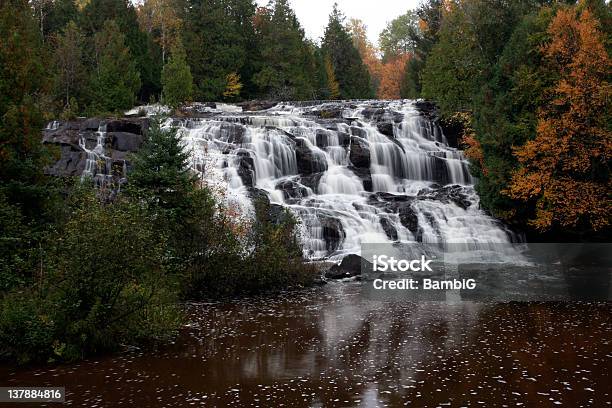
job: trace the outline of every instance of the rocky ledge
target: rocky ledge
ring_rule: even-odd
[[[88,159],[95,162],[90,170],[94,178],[99,171],[114,178],[120,178],[125,176],[124,171],[129,164],[128,154],[138,151],[146,137],[149,121],[145,118],[90,118],[67,121],[55,121],[49,124],[43,132],[43,143],[47,145],[54,145],[59,147],[60,153],[59,159],[45,170],[47,174],[62,177],[80,176],[87,170]]]

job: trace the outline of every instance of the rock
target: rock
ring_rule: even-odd
[[[255,182],[255,171],[254,162],[253,158],[248,155],[248,153],[245,155],[239,155],[240,160],[237,172],[241,179],[244,185],[248,187],[253,187]]]
[[[370,153],[369,146],[366,140],[355,136],[351,137],[350,154],[349,158],[354,167],[361,168],[369,168],[371,163],[370,158]]]
[[[281,205],[277,204],[270,204],[268,215],[268,220],[275,225],[281,225],[287,223],[291,219],[291,215],[286,209],[286,208]]]
[[[124,132],[107,132],[107,138],[110,142],[111,148],[115,150],[131,152],[137,152],[141,148],[143,141],[143,136],[139,134]]]
[[[398,240],[398,234],[396,229],[393,225],[390,219],[385,217],[381,217],[380,222],[382,227],[386,234],[389,238],[390,239],[394,241]]]
[[[279,103],[272,101],[265,101],[256,100],[252,101],[247,101],[236,104],[238,106],[242,108],[245,112],[247,111],[252,112],[266,110],[271,108],[277,105]]]
[[[298,173],[305,175],[327,171],[327,164],[323,157],[317,156],[306,144],[303,139],[298,138],[296,141],[296,154]]]
[[[276,185],[275,188],[282,190],[284,196],[286,200],[293,199],[300,199],[309,195],[308,188],[294,180],[284,180]]]
[[[331,143],[333,135],[326,131],[321,129],[316,129],[316,146],[323,149],[329,146],[336,146],[335,142]],[[336,131],[338,130],[332,130],[336,133],[338,140],[337,142],[339,146],[348,147],[350,143],[350,137],[347,133]]]
[[[365,167],[360,167],[348,166],[349,171],[350,170],[362,180],[364,188],[364,190],[369,192],[373,191],[372,177],[369,167],[363,168]]]
[[[220,139],[233,144],[240,145],[244,143],[244,135],[246,131],[245,127],[239,124],[235,123],[228,122],[222,124],[220,130]]]
[[[339,248],[345,237],[345,233],[341,223],[338,219],[330,217],[324,216],[319,216],[319,221],[322,227],[322,231],[323,237],[326,242],[326,247],[327,251],[331,253]]]
[[[83,131],[98,131],[99,129],[100,124],[102,120],[99,118],[88,118],[81,122],[80,126],[80,130]]]
[[[401,204],[403,205],[398,206],[398,213],[400,221],[402,225],[412,232],[415,237],[419,234],[418,217],[411,205]]]
[[[254,204],[256,204],[260,203],[267,206],[270,206],[270,201],[267,192],[263,190],[252,187],[250,187],[247,194],[252,200]]]
[[[321,178],[323,174],[324,173],[312,173],[314,174],[305,175],[301,176],[300,179],[301,184],[311,189],[315,192],[316,192]]]
[[[390,122],[383,122],[377,124],[377,128],[379,132],[389,137],[394,137],[394,124]]]
[[[108,120],[106,123],[106,132],[120,132],[131,133],[146,136],[147,131],[149,126],[149,120],[146,118],[126,118],[122,119]]]
[[[362,267],[363,262],[364,269],[371,270],[372,268],[372,264],[361,257],[357,255],[353,254],[349,254],[343,258],[340,264],[332,266],[325,274],[325,277],[329,279],[341,279],[353,277],[361,275]]]

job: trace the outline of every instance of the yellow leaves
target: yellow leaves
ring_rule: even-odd
[[[340,95],[340,87],[335,75],[335,71],[332,63],[328,55],[325,58],[325,67],[327,76],[328,88],[330,92],[330,99],[337,99]]]
[[[240,80],[240,76],[234,72],[227,75],[226,80],[226,87],[223,96],[226,98],[235,98],[239,96],[243,86]]]
[[[511,182],[504,194],[521,201],[536,200],[535,217],[529,223],[541,231],[550,230],[553,226],[570,227],[587,226],[595,230],[609,227],[612,201],[608,192],[610,187],[607,174],[612,153],[612,136],[608,126],[611,88],[608,79],[612,69],[609,56],[606,51],[604,35],[598,30],[598,23],[589,10],[581,12],[575,7],[560,10],[549,26],[548,32],[552,40],[541,48],[549,67],[560,74],[560,79],[552,90],[554,97],[551,104],[541,110],[535,139],[514,150],[521,167],[513,173]]]

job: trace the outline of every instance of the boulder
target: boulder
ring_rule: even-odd
[[[106,132],[121,132],[137,134],[142,135],[146,135],[149,125],[149,120],[146,118],[126,118],[122,119],[114,119],[106,121]]]
[[[143,141],[143,136],[140,134],[124,132],[107,132],[107,140],[109,140],[112,149],[127,152],[137,152],[141,148]]]
[[[349,254],[343,258],[340,264],[332,266],[325,274],[325,277],[329,279],[341,279],[353,277],[361,275],[362,267],[362,262],[364,267],[371,271],[372,264],[364,259],[360,256],[353,254]]]
[[[370,152],[368,142],[364,139],[355,136],[351,137],[350,154],[349,158],[354,167],[361,168],[369,168],[371,163],[370,158]]]
[[[240,159],[238,167],[237,172],[241,179],[244,185],[248,187],[253,187],[255,182],[255,171],[254,162],[253,158],[247,154],[245,155],[239,155]]]
[[[244,143],[244,135],[246,131],[245,127],[244,127],[239,124],[235,123],[228,122],[222,124],[220,130],[220,137],[221,139],[233,144],[240,145]]]
[[[390,219],[386,217],[382,217],[380,220],[381,225],[386,234],[389,238],[390,239],[394,241],[398,240],[398,235],[397,230],[393,225]]]
[[[380,133],[389,137],[393,138],[394,136],[394,124],[390,122],[382,122],[377,124],[377,128]]]
[[[307,175],[315,173],[323,172],[327,170],[327,164],[322,157],[318,157],[306,144],[303,139],[298,138],[296,141],[296,155],[298,172],[303,175]]]
[[[278,183],[274,188],[279,189],[283,192],[285,199],[300,199],[309,195],[308,188],[294,180],[285,180]]]

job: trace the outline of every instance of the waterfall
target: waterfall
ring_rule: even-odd
[[[226,200],[245,214],[252,214],[254,197],[266,197],[271,203],[289,208],[302,224],[304,254],[311,259],[331,258],[338,259],[349,253],[359,253],[361,244],[391,242],[457,243],[472,247],[511,242],[517,238],[499,222],[481,211],[464,152],[450,146],[440,127],[419,109],[414,101],[369,101],[358,103],[335,103],[331,106],[342,113],[331,118],[321,113],[331,104],[308,106],[281,105],[258,113],[240,112],[228,109],[196,119],[170,120],[165,125],[179,127],[183,142],[191,154],[193,168],[214,188],[222,191]]]

